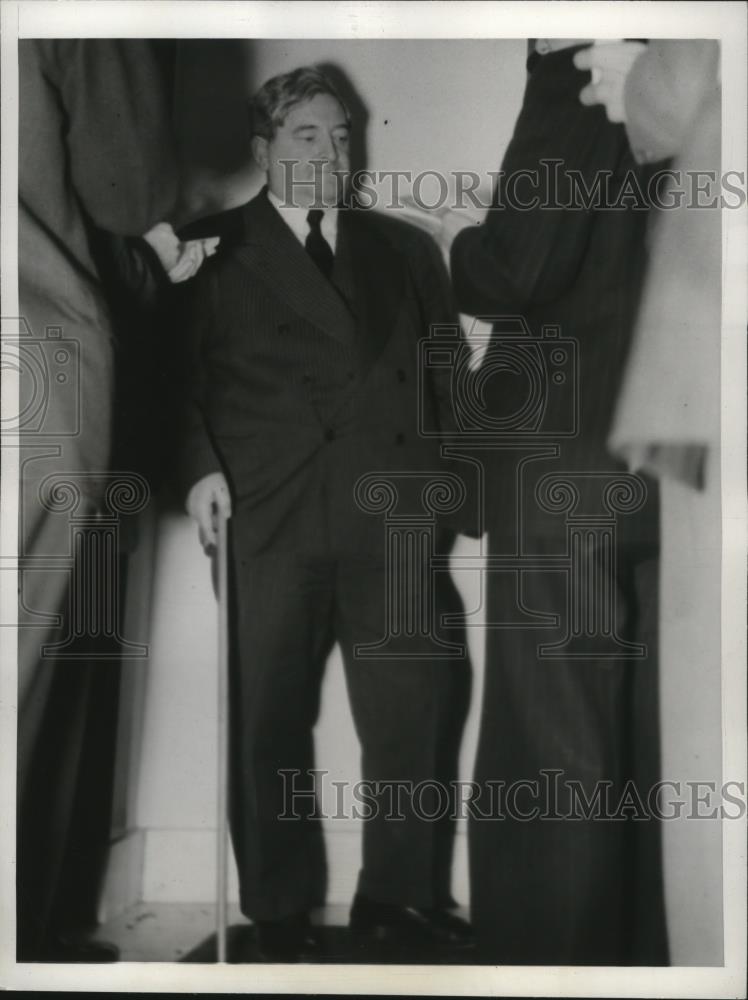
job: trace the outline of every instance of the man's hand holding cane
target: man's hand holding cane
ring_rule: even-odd
[[[194,484],[187,497],[186,508],[191,517],[197,522],[200,542],[206,554],[211,556],[215,553],[218,542],[218,525],[219,517],[226,519],[231,518],[231,498],[226,478],[222,472],[215,472],[204,477]]]

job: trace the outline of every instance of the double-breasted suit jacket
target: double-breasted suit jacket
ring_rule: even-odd
[[[429,574],[425,555],[418,566],[386,562],[385,511],[371,513],[353,495],[361,476],[379,472],[393,484],[377,490],[373,499],[391,497],[397,506],[390,513],[423,516],[426,530],[435,523],[424,505],[423,491],[447,472],[437,439],[420,433],[421,427],[450,426],[450,374],[419,379],[419,341],[429,336],[431,325],[456,323],[447,274],[437,250],[419,230],[370,212],[340,209],[332,281],[326,279],[263,191],[233,216],[238,231],[195,281],[193,384],[182,465],[183,486],[222,469],[232,490],[233,615],[236,655],[232,673],[232,834],[239,872],[242,909],[252,919],[277,919],[312,907],[324,899],[325,861],[319,825],[314,822],[308,796],[294,809],[282,773],[295,771],[294,786],[308,792],[321,671],[334,640],[341,646],[353,718],[362,749],[362,776],[369,782],[429,781],[456,768],[455,707],[470,679],[465,657],[458,669],[439,646],[437,616],[382,658],[363,651],[387,637],[390,571],[406,570],[395,589],[410,607],[459,611],[459,601],[446,573]],[[402,822],[386,822],[384,809],[365,823],[359,891],[380,902],[427,907],[449,899],[449,832],[408,812]],[[295,812],[295,823],[278,818]]]
[[[186,487],[211,471],[224,470],[237,508],[248,524],[246,540],[256,552],[270,548],[295,549],[332,532],[335,548],[358,552],[382,549],[382,521],[359,508],[353,497],[355,482],[365,472],[438,472],[443,466],[437,438],[421,436],[419,422],[449,430],[453,425],[448,376],[426,373],[418,399],[418,341],[428,336],[430,325],[455,322],[448,281],[435,245],[417,229],[370,212],[341,210],[332,282],[327,281],[262,191],[241,210],[242,231],[235,244],[206,265],[196,281],[194,390],[180,472]]]

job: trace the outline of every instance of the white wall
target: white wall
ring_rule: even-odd
[[[249,59],[248,93],[254,92],[269,77],[307,64],[326,64],[340,69],[365,106],[368,117],[366,134],[367,170],[411,170],[414,175],[434,169],[451,176],[456,171],[473,170],[485,175],[478,193],[483,201],[490,194],[491,180],[487,172],[497,170],[515,123],[525,84],[526,40],[403,40],[389,39],[386,43],[376,40],[268,40],[247,43]],[[251,166],[230,177],[207,176],[204,181],[213,198],[222,197],[227,205],[240,204],[255,193],[264,181]],[[421,196],[431,203],[438,188],[426,181]]]
[[[368,167],[377,170],[437,170],[448,173],[460,170],[491,171],[499,168],[501,155],[512,133],[524,88],[526,42],[501,40],[390,40],[384,43],[374,40],[333,42],[322,40],[305,42],[274,40],[251,45],[252,88],[271,76],[306,63],[330,63],[342,69],[368,108]],[[490,192],[490,179],[486,177],[486,190]]]

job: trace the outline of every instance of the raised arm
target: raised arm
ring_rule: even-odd
[[[594,210],[575,199],[575,190],[594,191],[596,183],[619,169],[629,150],[623,126],[609,123],[602,107],[583,107],[578,95],[590,78],[589,72],[577,70],[572,61],[576,48],[552,52],[538,60],[528,81],[523,105],[503,161],[494,196],[494,205],[483,224],[460,231],[452,245],[451,270],[459,310],[472,315],[522,313],[531,301],[535,305],[554,301],[573,284],[586,251]]]

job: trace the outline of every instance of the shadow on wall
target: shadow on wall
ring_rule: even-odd
[[[352,172],[365,169],[369,161],[367,142],[367,133],[370,114],[368,107],[354,87],[346,73],[335,63],[323,63],[316,64],[329,80],[340,95],[348,110],[353,126],[351,131],[350,162]]]
[[[251,157],[248,106],[249,53],[245,41],[240,39],[194,39],[178,41],[175,54],[174,125],[183,174],[178,221],[180,225],[199,217],[211,214],[244,202],[249,196],[256,173]]]
[[[251,94],[246,82],[250,79],[250,53],[244,40],[188,40],[177,42],[175,58],[174,124],[183,172],[181,203],[178,210],[178,224],[183,225],[192,221],[244,203],[259,189],[262,179],[251,157],[248,104]],[[318,63],[318,67],[327,75],[345,103],[355,125],[351,135],[351,167],[353,171],[365,169],[368,162],[367,130],[369,109],[341,67],[334,63]]]

